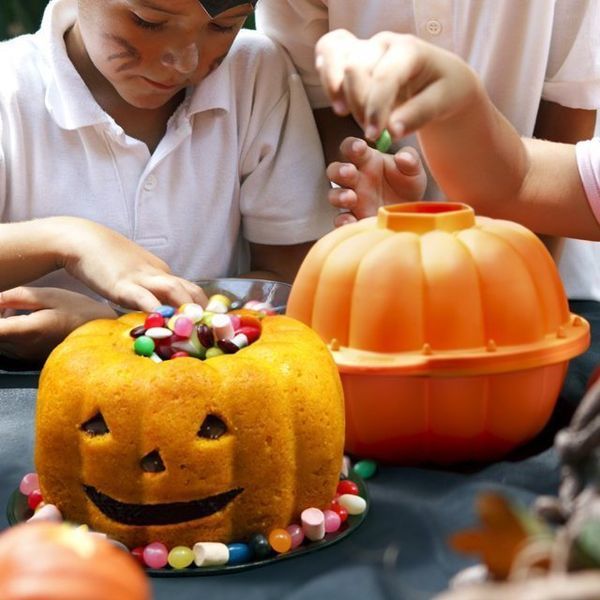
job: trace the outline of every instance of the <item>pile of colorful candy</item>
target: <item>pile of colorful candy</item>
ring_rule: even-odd
[[[176,570],[191,567],[208,567],[240,565],[254,561],[258,561],[294,550],[306,542],[317,542],[323,540],[327,534],[335,533],[341,529],[350,515],[362,515],[367,509],[367,501],[359,495],[359,488],[356,482],[347,477],[350,470],[357,475],[370,477],[375,473],[376,465],[373,461],[361,461],[352,466],[346,456],[335,497],[327,508],[322,510],[314,507],[307,508],[301,514],[299,524],[292,524],[285,528],[274,529],[267,534],[257,533],[247,541],[227,544],[215,542],[198,542],[191,548],[184,546],[176,546],[170,549],[158,541],[130,550],[131,554],[144,566],[153,569],[169,567]],[[61,522],[63,519],[58,507],[43,502],[37,474],[29,473],[23,477],[18,490],[27,498],[27,504],[34,513],[27,521],[44,521]],[[126,548],[121,543],[109,540],[117,545]],[[90,532],[96,535],[105,535],[97,532]]]
[[[198,304],[190,303],[181,305],[178,309],[166,305],[160,306],[146,316],[145,323],[131,330],[130,335],[134,339],[133,348],[136,354],[148,357],[155,362],[184,357],[192,357],[204,360],[223,354],[233,354],[257,340],[261,332],[260,320],[265,316],[276,314],[270,304],[257,301],[248,301],[239,310],[230,299],[223,295],[218,294],[210,297],[205,309]]]

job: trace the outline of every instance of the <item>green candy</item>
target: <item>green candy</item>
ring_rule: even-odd
[[[366,459],[359,461],[353,465],[353,472],[365,480],[371,478],[375,473],[377,469],[377,464],[375,461]]]
[[[384,129],[379,137],[375,143],[376,149],[385,154],[390,148],[392,144],[392,139],[390,134],[388,130]]]
[[[152,355],[155,349],[155,344],[152,338],[145,336],[141,336],[136,338],[134,342],[134,349],[135,353],[139,355],[148,357]]]
[[[224,354],[224,353],[221,349],[216,346],[209,348],[206,351],[205,358],[208,359]]]

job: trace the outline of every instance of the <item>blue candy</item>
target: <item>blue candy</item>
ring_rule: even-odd
[[[250,561],[252,557],[252,553],[251,549],[248,544],[242,543],[233,543],[227,545],[229,550],[229,559],[228,564],[233,565],[242,564]]]

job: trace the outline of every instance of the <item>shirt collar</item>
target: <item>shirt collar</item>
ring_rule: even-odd
[[[45,100],[46,108],[59,127],[72,130],[104,123],[114,123],[113,119],[100,107],[68,57],[64,40],[64,33],[75,23],[77,12],[77,0],[51,0],[44,14],[39,34],[42,48],[47,58],[51,73]],[[218,109],[229,112],[232,108],[231,85],[231,74],[228,66],[229,60],[227,56],[222,64],[210,74],[198,85],[188,91],[189,105],[181,112],[190,119],[195,113]]]

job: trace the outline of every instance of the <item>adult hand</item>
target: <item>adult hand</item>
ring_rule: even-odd
[[[102,318],[116,318],[115,312],[107,305],[77,293],[55,288],[18,287],[0,293],[0,311],[8,316],[0,318],[0,354],[13,358],[37,361],[44,360],[53,348],[58,344],[72,331],[87,321]],[[32,311],[27,314],[13,314],[12,309]]]

